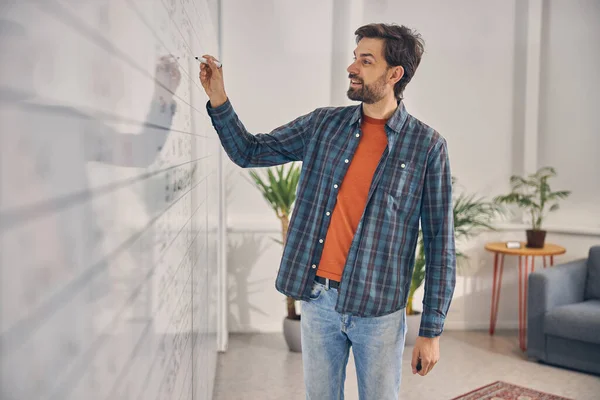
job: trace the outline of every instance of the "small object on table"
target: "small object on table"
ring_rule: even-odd
[[[507,241],[506,244],[506,248],[511,249],[517,249],[521,248],[521,243],[517,241]]]

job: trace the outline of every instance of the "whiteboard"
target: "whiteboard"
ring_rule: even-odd
[[[217,179],[219,142],[205,110],[206,97],[198,80],[198,66],[193,56],[207,53],[218,55],[218,2],[182,0],[32,0],[2,2],[0,16],[0,217],[0,350],[1,368],[0,399],[211,399],[216,358],[216,295],[219,183]]]

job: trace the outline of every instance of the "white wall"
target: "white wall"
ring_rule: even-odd
[[[266,0],[247,2],[232,0],[223,0],[222,5],[223,32],[222,37],[225,87],[229,98],[241,120],[249,131],[254,133],[267,132],[296,118],[328,103],[330,94],[332,2],[315,0],[299,3],[282,2],[277,0]],[[228,197],[228,215],[232,220],[243,219],[257,215],[256,210],[264,209],[264,202],[258,193],[243,180],[236,180],[230,187],[231,193]],[[229,161],[229,174],[248,174]]]
[[[405,103],[408,111],[434,128],[447,138],[453,174],[470,189],[489,194],[498,182],[503,182],[512,171],[511,154],[511,142],[514,63],[515,55],[514,45],[515,5],[513,1],[506,1],[490,3],[467,0],[447,2],[429,0],[417,4],[412,1],[379,1],[379,7],[365,7],[364,23],[372,21],[401,24],[417,30],[422,35],[425,42],[425,53],[413,79],[408,85],[405,92]],[[493,167],[483,172],[481,165]]]
[[[251,133],[268,132],[277,127],[330,102],[333,1],[312,0],[299,3],[270,0],[252,1],[222,0],[223,36],[223,67],[226,92],[241,120]],[[239,168],[227,159],[227,190],[226,197],[228,224],[232,229],[228,235],[229,316],[228,327],[231,332],[257,329],[271,331],[280,329],[285,309],[285,299],[275,289],[274,284],[282,248],[269,237],[280,238],[278,221],[258,191],[247,181],[248,171]],[[258,230],[273,226],[272,230],[263,235]]]
[[[598,110],[600,102],[600,34],[600,2],[596,0],[578,0],[570,1],[550,0],[544,10],[542,38],[541,69],[539,161],[540,165],[553,165],[558,169],[559,175],[556,180],[557,188],[571,189],[573,193],[562,205],[562,211],[551,216],[550,221],[557,224],[570,222],[580,226],[600,228],[600,114]]]
[[[596,67],[600,51],[590,45],[600,28],[600,13],[594,3],[530,1],[479,2],[475,0],[443,1],[345,1],[289,3],[275,7],[268,1],[254,1],[251,7],[232,0],[224,2],[224,61],[228,62],[226,88],[241,119],[253,133],[266,132],[317,106],[351,104],[343,98],[347,85],[346,65],[351,61],[355,29],[366,22],[395,22],[417,29],[424,36],[426,51],[417,73],[405,92],[406,106],[411,113],[441,132],[448,140],[453,173],[458,179],[458,189],[488,197],[507,192],[509,177],[549,163],[558,169],[559,177],[553,185],[554,189],[572,189],[580,218],[571,220],[571,214],[559,212],[548,221],[548,240],[567,247],[567,254],[556,258],[557,263],[585,256],[591,245],[600,243],[597,214],[600,194],[595,185],[599,170],[596,159],[587,157],[584,166],[579,161],[578,152],[598,149],[593,101],[586,103],[579,99],[592,99],[582,86],[586,81],[597,88],[598,78],[586,67],[576,64],[578,73],[563,77],[543,72],[556,70],[555,63],[569,63],[559,51],[566,47],[556,38],[558,32],[571,31],[565,38],[581,38],[572,52]],[[257,190],[243,178],[248,172],[228,163],[228,196],[230,304],[229,323],[231,331],[279,331],[285,314],[284,298],[274,287],[282,247],[269,239],[280,235],[278,221]],[[501,232],[485,234],[460,247],[472,257],[469,267],[461,271],[447,324],[448,329],[485,328],[489,326],[493,256],[482,249],[485,242],[511,239],[524,240],[524,225],[517,219],[512,223],[501,223]],[[507,256],[498,321],[498,327],[518,327],[516,260]],[[300,63],[294,49],[313,49],[323,62],[308,68]],[[566,89],[576,101],[567,114],[556,111],[568,101],[552,102],[561,96],[544,96],[547,91],[558,92]],[[570,123],[576,105],[579,128],[562,136],[558,128],[546,129],[549,124],[557,125]],[[282,43],[286,38],[295,38],[294,45]],[[542,51],[536,51],[540,39],[544,41]],[[299,19],[288,22],[289,14]],[[421,301],[422,290],[416,300]]]
[[[219,205],[217,172],[220,147],[204,108],[207,99],[198,82],[198,67],[192,56],[207,52],[218,53],[218,2],[164,2],[160,0],[58,2],[2,1],[0,16],[21,25],[10,33],[0,21],[0,240],[0,351],[1,371],[0,398],[5,399],[133,399],[138,398],[211,399],[215,374],[217,346],[217,242]],[[173,54],[172,70],[157,69],[160,56]],[[169,106],[161,110],[159,97],[176,102],[177,111],[171,122]],[[180,85],[173,85],[175,70],[181,75]]]

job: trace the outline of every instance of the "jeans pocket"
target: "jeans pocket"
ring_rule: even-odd
[[[310,296],[310,301],[314,301],[320,298],[322,294],[325,290],[325,286],[321,283],[315,282],[313,285]]]

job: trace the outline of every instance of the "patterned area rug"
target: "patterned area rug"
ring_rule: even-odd
[[[498,381],[462,395],[451,400],[573,400],[567,398],[546,393],[545,393],[500,381]]]

